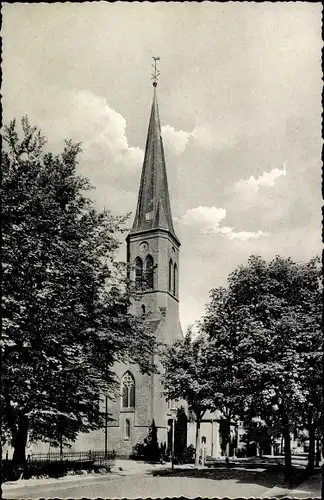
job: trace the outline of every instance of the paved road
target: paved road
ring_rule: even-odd
[[[3,499],[36,499],[40,497],[50,498],[78,498],[82,497],[91,498],[121,498],[125,497],[130,498],[149,497],[153,498],[162,497],[184,496],[188,498],[203,497],[253,497],[264,496],[268,488],[257,484],[241,483],[234,479],[216,480],[203,478],[173,477],[154,477],[150,475],[135,475],[120,477],[98,476],[100,477],[65,482],[59,481],[55,484],[32,485],[24,488],[9,488],[4,485],[3,494]]]

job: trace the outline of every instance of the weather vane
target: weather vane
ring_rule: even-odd
[[[159,70],[157,68],[157,61],[161,60],[160,59],[160,57],[153,57],[154,63],[152,65],[154,72],[152,74],[153,86],[156,87],[157,85],[158,78],[160,74]]]

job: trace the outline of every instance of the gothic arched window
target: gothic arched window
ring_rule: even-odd
[[[135,406],[135,382],[134,378],[130,372],[126,372],[123,377],[122,380],[122,407],[125,408],[134,408]]]
[[[136,289],[140,290],[142,289],[143,281],[143,263],[141,258],[139,257],[138,256],[135,260],[135,285]]]
[[[149,290],[154,288],[153,269],[153,259],[151,255],[147,255],[146,259],[145,260],[145,281],[146,289],[150,289]]]
[[[175,262],[174,266],[173,277],[173,294],[176,295],[177,293],[177,265]]]
[[[125,440],[129,440],[130,438],[130,421],[131,420],[127,419],[125,421],[125,427],[124,432],[125,430],[124,438]]]
[[[172,290],[172,274],[173,264],[172,259],[170,259],[169,264],[169,270],[168,285],[168,289],[170,293]]]

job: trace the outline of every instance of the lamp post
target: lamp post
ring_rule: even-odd
[[[211,421],[211,454],[212,458],[214,455],[213,456],[214,450],[214,431],[213,426],[214,428],[214,421],[212,416]]]
[[[172,463],[172,471],[174,468],[174,460],[175,442],[175,423],[177,412],[177,408],[170,408],[170,410],[172,421]]]
[[[105,459],[107,459],[108,445],[108,397],[106,394],[105,399]]]

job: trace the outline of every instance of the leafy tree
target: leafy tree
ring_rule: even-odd
[[[240,337],[247,327],[244,307],[238,310],[231,299],[230,292],[224,288],[218,288],[210,291],[210,301],[207,305],[205,313],[199,324],[201,335],[204,339],[205,348],[202,353],[208,366],[208,374],[212,390],[213,409],[220,411],[222,416],[220,429],[222,440],[222,449],[223,453],[228,450],[231,439],[230,433],[231,425],[243,414],[246,404],[246,392],[241,368],[245,361],[240,349]]]
[[[163,363],[165,370],[163,382],[165,394],[169,400],[186,400],[190,410],[194,415],[196,423],[196,451],[195,464],[199,465],[200,431],[200,426],[202,418],[206,410],[210,408],[212,404],[210,379],[208,373],[208,363],[206,363],[206,356],[202,354],[206,347],[202,338],[192,339],[192,335],[189,330],[184,339],[176,342],[171,346],[167,346],[163,359]]]
[[[153,339],[140,319],[129,314],[131,291],[127,284],[124,267],[116,261],[116,252],[120,244],[118,238],[127,217],[113,217],[107,209],[99,213],[86,193],[91,189],[88,180],[75,174],[81,147],[68,140],[60,156],[44,152],[45,140],[38,129],[31,126],[25,116],[21,122],[23,134],[20,138],[14,121],[4,128],[5,149],[2,156],[2,219],[3,239],[2,244],[3,286],[2,385],[1,403],[4,433],[9,432],[14,450],[14,460],[24,462],[27,437],[32,441],[43,440],[55,446],[74,440],[79,432],[87,432],[103,425],[103,416],[99,403],[100,393],[112,394],[115,382],[113,364],[126,358],[139,363],[143,370],[151,370]]]
[[[290,434],[294,428],[294,423],[299,419],[301,406],[307,401],[310,387],[305,375],[309,369],[307,361],[308,358],[319,360],[319,339],[321,328],[321,306],[319,280],[320,272],[318,259],[313,259],[306,263],[296,263],[291,260],[277,257],[268,263],[259,257],[251,256],[247,266],[241,266],[229,276],[229,291],[232,302],[238,311],[243,310],[246,318],[245,323],[247,327],[240,335],[239,350],[245,359],[240,365],[245,382],[246,389],[250,394],[252,404],[262,409],[266,416],[275,417],[280,426],[284,441],[286,478],[290,476],[291,464]],[[317,373],[321,370],[317,364]]]
[[[320,272],[318,258],[305,263],[296,263],[289,259],[277,257],[268,263],[259,257],[251,256],[246,266],[240,266],[228,277],[228,289],[219,288],[211,291],[211,300],[199,325],[209,347],[205,352],[210,362],[210,374],[214,391],[214,404],[231,417],[241,414],[242,420],[248,414],[252,417],[261,417],[273,433],[282,432],[285,444],[285,462],[286,478],[290,476],[291,464],[290,434],[300,419],[302,408],[311,408],[310,421],[317,425],[320,408],[320,387],[321,327]]]

